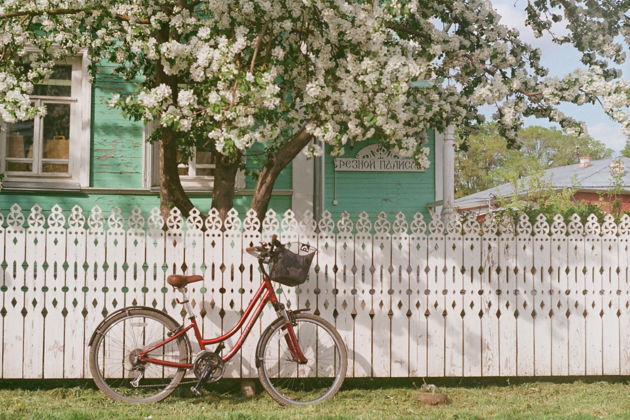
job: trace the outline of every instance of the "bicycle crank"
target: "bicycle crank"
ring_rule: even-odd
[[[197,396],[202,395],[200,390],[203,384],[216,382],[223,377],[224,369],[224,362],[219,354],[224,347],[221,343],[214,352],[207,351],[203,351],[197,354],[193,363],[193,371],[198,380],[196,385],[191,388],[192,393]]]

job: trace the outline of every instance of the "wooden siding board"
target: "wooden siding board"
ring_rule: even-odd
[[[113,94],[124,94],[133,90],[134,85],[107,73],[109,69],[105,66],[100,66],[93,87],[93,104],[91,162],[91,184],[96,187],[112,187],[139,188],[143,186],[143,167],[144,143],[143,136],[144,124],[140,121],[132,121],[124,117],[120,111],[107,105]]]
[[[436,194],[435,187],[435,134],[430,131],[429,136],[430,157],[431,165],[425,172],[334,172],[334,157],[326,155],[325,159],[324,180],[325,187],[324,198],[324,207],[331,212],[334,218],[338,218],[342,211],[347,211],[351,214],[357,214],[362,211],[367,211],[371,216],[382,210],[391,215],[402,212],[409,216],[418,211],[426,212],[426,205],[435,201]],[[353,157],[361,149],[371,143],[366,143],[347,151],[345,157]]]

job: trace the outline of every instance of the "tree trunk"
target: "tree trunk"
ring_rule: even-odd
[[[160,207],[162,215],[166,219],[171,208],[176,207],[181,211],[184,216],[188,216],[189,211],[193,208],[193,205],[187,196],[181,184],[178,171],[177,152],[177,140],[175,132],[170,127],[160,127],[161,133],[160,141],[159,160],[160,176],[159,174],[160,190]]]
[[[260,221],[264,220],[265,215],[268,209],[274,185],[277,178],[280,173],[298,154],[311,140],[312,136],[303,128],[294,137],[290,142],[285,145],[274,155],[270,157],[259,176],[250,208],[255,210]]]
[[[215,174],[214,177],[214,183],[212,195],[212,207],[218,210],[222,220],[226,219],[228,211],[233,207],[236,177],[239,168],[240,160],[240,155],[236,158],[230,158],[217,153]]]

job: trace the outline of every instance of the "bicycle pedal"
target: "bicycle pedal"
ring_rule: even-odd
[[[199,390],[197,386],[192,386],[190,389],[193,394],[197,397],[200,397],[202,394],[200,390]]]

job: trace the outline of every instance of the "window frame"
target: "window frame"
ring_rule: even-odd
[[[52,172],[44,173],[20,172],[7,172],[7,134],[6,125],[0,120],[3,127],[0,131],[0,163],[0,173],[4,173],[3,189],[77,189],[89,186],[91,129],[92,89],[88,70],[90,62],[86,51],[81,51],[79,56],[70,57],[57,64],[72,66],[71,74],[72,96],[68,97],[56,96],[30,95],[34,102],[70,105],[70,137],[67,173],[56,173]],[[41,124],[42,118],[35,118],[32,165],[41,165],[42,154],[39,150],[43,144]]]
[[[145,188],[153,190],[159,189],[159,148],[157,144],[149,143],[147,140],[157,127],[157,122],[152,121],[145,124],[144,134],[145,146],[144,175],[145,173]],[[180,175],[180,181],[184,190],[191,192],[211,192],[214,188],[214,177],[201,175]],[[244,171],[240,170],[236,174],[235,189],[238,191],[245,189],[246,183]],[[188,164],[189,172],[192,168],[196,168],[195,154],[194,152]]]

